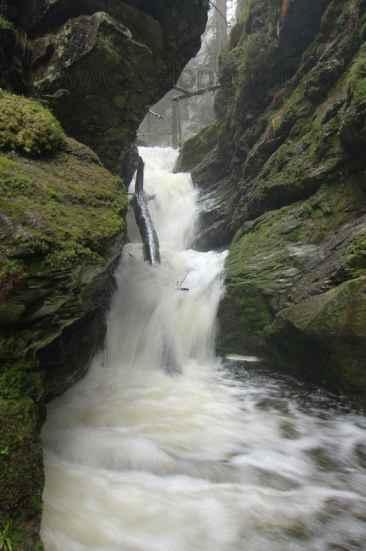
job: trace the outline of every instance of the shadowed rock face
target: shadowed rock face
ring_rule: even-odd
[[[136,167],[137,154],[134,144],[135,133],[146,112],[178,79],[181,69],[198,49],[206,21],[207,1],[203,0],[152,2],[31,0],[26,2],[15,0],[4,4],[8,10],[0,18],[0,87],[16,93],[37,95],[41,103],[0,91],[0,531],[7,525],[13,547],[16,551],[40,550],[39,529],[42,506],[43,474],[40,435],[46,400],[61,393],[83,375],[91,358],[102,344],[105,333],[105,313],[114,285],[113,275],[126,235],[125,217],[127,208],[126,186]],[[106,167],[123,178],[113,175]]]
[[[41,95],[52,96],[61,89],[65,93],[52,101],[53,108],[69,134],[93,148],[100,156],[107,167],[114,171],[120,171],[137,129],[149,106],[162,96],[174,85],[184,66],[200,46],[200,36],[206,20],[206,1],[192,2],[153,2],[149,4],[142,2],[123,2],[119,0],[69,1],[49,2],[40,12],[39,21],[32,27],[32,32],[36,37],[33,42],[33,70],[37,92]]]
[[[185,145],[180,166],[192,168],[191,151],[195,152],[192,175],[208,202],[202,221],[201,246],[231,244],[227,267],[227,293],[221,308],[222,346],[231,351],[252,349],[269,355],[280,367],[323,382],[329,387],[356,395],[362,402],[366,400],[366,347],[365,256],[366,214],[365,159],[363,153],[365,142],[366,84],[365,30],[366,4],[360,0],[341,2],[337,0],[276,2],[259,0],[246,2],[239,23],[232,33],[230,49],[224,54],[221,72],[222,88],[217,97],[218,120],[211,132],[205,131]]]

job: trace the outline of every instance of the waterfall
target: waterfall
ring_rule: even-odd
[[[96,356],[86,377],[63,396],[50,404],[44,433],[46,480],[42,534],[46,551],[302,551],[360,550],[366,539],[366,422],[362,416],[343,410],[318,392],[310,393],[299,385],[260,371],[256,358],[231,356],[224,361],[215,356],[215,330],[217,310],[222,295],[225,252],[198,252],[190,249],[197,225],[198,197],[188,174],[172,174],[177,154],[172,149],[144,148],[140,150],[146,166],[146,193],[156,197],[149,205],[151,217],[160,239],[162,263],[151,265],[143,260],[141,241],[131,218],[130,238],[116,275],[118,285],[109,315],[106,349]]]

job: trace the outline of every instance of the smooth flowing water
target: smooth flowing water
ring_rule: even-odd
[[[215,319],[223,288],[224,252],[200,253],[189,249],[197,220],[199,200],[187,174],[171,174],[176,155],[173,150],[156,148],[141,150],[146,164],[146,192],[156,196],[149,206],[160,239],[162,264],[151,266],[142,261],[142,244],[134,241],[126,247],[117,275],[118,287],[109,316],[106,349],[96,357],[86,378],[50,406],[44,434],[46,469],[45,506],[42,533],[47,551],[343,551],[366,550],[366,419],[318,393],[262,371],[253,358],[232,357],[221,361],[214,353]],[[136,234],[131,223],[131,239]]]

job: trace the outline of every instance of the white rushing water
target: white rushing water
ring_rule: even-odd
[[[106,349],[96,357],[86,378],[50,406],[44,436],[46,472],[45,505],[42,530],[46,551],[349,551],[366,549],[366,425],[364,417],[338,409],[317,394],[310,398],[304,389],[257,370],[255,359],[230,356],[226,364],[214,356],[215,318],[223,289],[222,276],[225,253],[200,253],[189,249],[197,219],[197,197],[188,175],[171,173],[177,155],[172,150],[155,148],[141,150],[146,164],[145,190],[156,197],[149,205],[161,242],[162,265],[150,266],[142,261],[142,243],[132,242],[125,249],[117,275],[118,285],[109,316]],[[136,234],[131,226],[131,239]]]

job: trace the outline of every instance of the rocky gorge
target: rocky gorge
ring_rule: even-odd
[[[366,3],[362,0],[249,0],[241,3],[240,18],[232,32],[230,42],[221,59],[221,88],[216,99],[216,122],[186,143],[179,159],[177,170],[191,170],[194,181],[201,191],[204,211],[201,217],[201,231],[196,245],[202,249],[231,246],[226,266],[226,294],[220,309],[221,331],[219,346],[221,350],[240,353],[251,351],[265,356],[275,368],[324,385],[329,389],[350,395],[364,406],[366,397],[366,167],[364,155],[366,120]]]
[[[21,550],[43,549],[39,534],[44,478],[40,432],[45,416],[45,401],[62,393],[83,375],[90,359],[103,342],[105,331],[104,315],[114,286],[113,274],[126,238],[127,187],[136,166],[135,135],[148,109],[176,83],[184,66],[200,47],[200,37],[206,25],[208,3],[204,0],[171,1],[117,0],[35,0],[31,2],[16,1],[1,3],[0,30],[0,407],[0,548]]]

